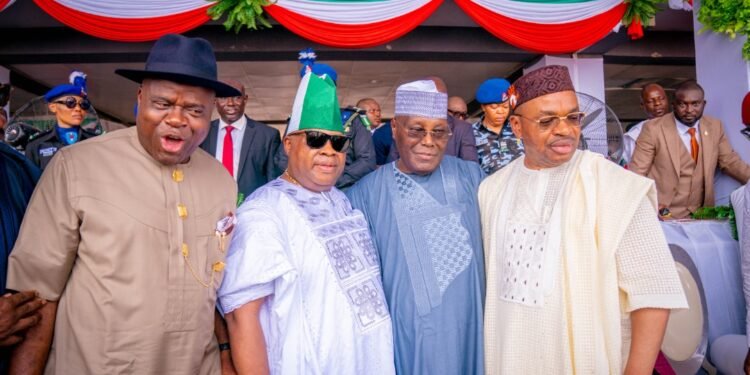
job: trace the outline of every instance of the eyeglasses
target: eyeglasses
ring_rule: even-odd
[[[432,130],[433,131],[428,131],[423,128],[407,128],[407,137],[417,140],[421,140],[429,133],[433,139],[438,140],[438,141],[448,139],[452,134],[450,131],[442,129]]]
[[[304,132],[306,137],[306,142],[307,146],[313,149],[320,149],[324,147],[329,140],[333,149],[337,152],[344,152],[348,149],[349,143],[349,139],[347,136],[335,135],[331,135],[318,131],[308,131]]]
[[[247,94],[242,96],[226,97],[216,98],[217,101],[223,104],[229,103],[230,101],[234,103],[238,103],[238,104],[247,99]]]
[[[453,117],[455,117],[464,120],[468,117],[468,113],[466,112],[454,111],[449,109],[447,113]]]
[[[543,130],[551,129],[557,127],[561,121],[565,121],[569,124],[575,127],[581,127],[584,118],[586,114],[583,112],[573,112],[563,116],[544,116],[538,119],[532,119],[516,113],[512,116],[517,116],[524,119],[537,123],[539,127]]]
[[[740,131],[749,141],[750,139],[750,127],[747,127],[741,130]]]
[[[70,109],[74,109],[78,105],[82,110],[86,111],[91,108],[91,104],[87,99],[83,99],[79,101],[72,97],[69,97],[64,100],[53,101],[53,103],[66,105],[65,106]]]

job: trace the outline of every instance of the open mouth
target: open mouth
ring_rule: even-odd
[[[178,153],[182,148],[185,142],[181,137],[174,135],[167,135],[161,137],[161,145],[163,149],[167,152],[172,153]]]

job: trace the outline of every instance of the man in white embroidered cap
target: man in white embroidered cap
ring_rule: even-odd
[[[577,150],[583,117],[567,68],[560,66],[548,66],[528,73],[515,82],[514,108],[509,121],[514,133],[524,144],[525,154],[485,180],[478,191],[487,264],[487,288],[485,318],[485,354],[487,374],[651,374],[660,348],[670,309],[688,306],[662,231],[656,218],[656,193],[653,181],[640,177],[591,152]]]
[[[225,254],[221,244],[230,228],[218,228],[217,223],[234,211],[237,191],[234,181],[213,157],[198,148],[208,131],[215,96],[239,96],[237,89],[217,81],[217,67],[212,47],[206,40],[169,34],[154,43],[144,70],[116,70],[118,74],[142,84],[138,91],[138,111],[135,127],[110,133],[66,147],[55,154],[32,195],[17,241],[9,259],[7,287],[16,290],[35,289],[48,303],[40,310],[41,320],[13,352],[10,374],[123,374],[220,374],[219,348],[214,334],[216,291],[221,281]]]
[[[440,374],[451,375],[483,373],[482,319],[484,288],[484,263],[476,192],[483,175],[478,164],[443,155],[451,134],[447,121],[447,94],[440,79],[424,79],[403,84],[396,91],[395,116],[391,123],[399,159],[369,174],[347,192],[353,206],[363,211],[368,222],[381,260],[384,288],[393,321],[396,373],[403,374]]]
[[[289,127],[282,143],[289,158],[287,170],[281,176],[255,191],[238,210],[238,224],[228,253],[226,274],[219,292],[219,300],[228,325],[234,363],[239,373],[362,375],[394,374],[391,324],[380,278],[379,260],[362,213],[353,209],[345,195],[334,187],[344,168],[349,139],[345,136],[334,84],[330,77],[309,72],[304,75],[295,99]]]

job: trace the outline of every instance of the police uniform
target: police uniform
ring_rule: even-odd
[[[77,127],[77,134],[71,129],[59,129],[57,124],[53,128],[38,135],[29,142],[25,150],[26,155],[31,161],[42,169],[45,169],[56,152],[60,149],[68,145],[99,135],[101,133]],[[86,76],[83,72],[75,71],[69,75],[69,83],[59,85],[54,87],[44,95],[44,100],[48,103],[52,103],[57,99],[64,96],[76,96],[84,99],[87,97],[86,84]],[[62,139],[63,135],[76,135],[67,140]],[[79,104],[84,113],[89,109],[84,107],[83,104]]]
[[[25,151],[27,157],[36,165],[43,169],[45,169],[47,165],[51,160],[54,155],[59,149],[68,145],[68,144],[59,138],[54,128],[39,135],[30,141]],[[100,134],[86,129],[80,128],[79,133],[78,142],[91,138]]]
[[[489,175],[502,168],[525,153],[522,141],[515,136],[507,119],[498,133],[493,132],[483,124],[485,116],[483,116],[472,126],[480,165],[484,172]],[[476,100],[481,104],[504,103],[510,99],[512,89],[510,84],[507,80],[500,78],[491,78],[482,83],[476,91]]]

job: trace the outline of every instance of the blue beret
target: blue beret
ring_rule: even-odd
[[[511,85],[507,80],[499,78],[491,78],[482,83],[478,88],[475,95],[476,99],[480,104],[501,103],[507,101],[510,97],[508,94],[508,90]]]
[[[334,68],[326,64],[322,63],[315,63],[311,65],[312,73],[320,76],[324,74],[328,76],[337,84],[337,73]],[[307,66],[303,66],[300,72],[300,77],[303,77],[306,71]]]
[[[86,76],[83,72],[74,71],[69,78],[70,83],[62,84],[54,87],[44,95],[44,99],[48,103],[61,96],[70,95],[85,97],[87,96],[86,89]]]

